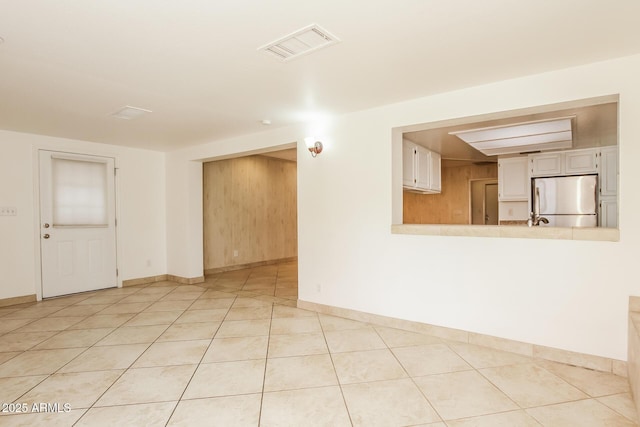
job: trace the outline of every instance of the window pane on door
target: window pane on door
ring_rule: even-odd
[[[60,226],[104,226],[108,225],[107,206],[107,164],[99,162],[54,158],[52,160],[52,190],[53,224]]]

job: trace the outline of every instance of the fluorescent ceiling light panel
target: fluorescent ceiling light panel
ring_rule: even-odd
[[[533,145],[519,146],[498,148],[479,150],[484,154],[488,156],[496,156],[510,154],[515,154],[536,152],[552,150],[560,150],[570,148],[572,147],[572,141],[565,141]]]
[[[341,40],[316,24],[312,24],[279,39],[258,48],[258,50],[263,51],[280,60],[286,62],[325,47],[338,43]]]
[[[566,141],[571,141],[572,137],[571,131],[563,131],[554,133],[538,134],[516,137],[508,141],[510,146],[517,147],[530,145],[545,144]],[[498,148],[504,148],[507,140],[503,139],[496,140],[491,140],[478,142],[472,144],[473,147],[479,150]]]
[[[571,121],[575,116],[558,118],[499,126],[451,132],[449,134],[457,136],[472,147],[486,155],[493,155],[510,154],[524,152],[568,148],[572,147],[572,128]]]
[[[126,106],[111,114],[111,116],[121,119],[130,120],[151,112],[151,110],[135,107],[130,106]]]

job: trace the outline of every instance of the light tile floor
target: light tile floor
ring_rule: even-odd
[[[295,309],[297,290],[295,262],[213,275],[202,284],[185,286],[167,282],[74,295],[33,304],[0,308],[0,401],[3,405],[0,425],[112,426],[116,425],[179,426],[458,426],[633,426],[638,422],[626,378],[433,337]]]

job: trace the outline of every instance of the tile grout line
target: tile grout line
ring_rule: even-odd
[[[8,359],[1,364],[3,364],[16,357],[29,351],[54,350],[66,349],[73,348],[84,348],[82,347],[65,347],[50,349],[34,349],[39,345],[49,340],[62,333],[62,332],[78,330],[79,329],[68,329],[97,314],[101,311],[100,311],[90,315],[86,316],[81,320],[71,325],[64,329],[57,331],[33,331],[36,332],[56,332],[55,334],[26,349],[15,351],[19,353]],[[30,322],[4,334],[0,334],[0,339],[5,335],[11,333],[15,333],[15,331],[23,327],[36,321],[48,318],[53,314],[70,307],[75,306],[84,301],[90,298],[97,292],[95,291],[88,291],[91,294],[77,302],[69,304],[65,306],[61,306],[60,310],[57,310],[45,316],[39,318],[35,318]],[[75,357],[71,360],[58,369],[61,369],[73,360],[85,352],[81,352]],[[58,372],[58,370],[46,375],[48,376],[43,381],[52,375]],[[26,308],[37,306],[39,302],[35,303]],[[19,377],[30,376],[30,375],[17,376]],[[87,347],[85,351],[92,347],[92,346]],[[63,299],[66,297],[63,296],[58,299]],[[110,304],[109,306],[117,304],[117,303]],[[91,329],[100,329],[98,328],[88,328]],[[16,378],[15,376],[10,378]],[[74,294],[72,297],[76,296]],[[103,310],[107,308],[106,306]],[[106,336],[102,338],[101,339],[105,338]],[[116,327],[114,330],[118,328]],[[31,391],[32,389],[28,390]]]
[[[54,375],[60,373],[60,370],[89,350],[89,349],[94,347],[97,342],[92,345],[88,347],[59,368],[55,371],[49,374],[41,381],[36,385],[21,395],[16,401],[20,399],[36,388],[38,386],[50,378]],[[73,425],[77,424],[84,416],[93,406],[111,387],[116,382],[117,382],[128,369],[129,368],[122,370],[121,374],[115,380],[94,402],[87,408],[79,408],[83,409],[83,413]],[[86,315],[84,319],[76,323],[76,324],[81,322],[94,315],[97,315],[100,311],[89,316]],[[102,372],[113,371],[111,370],[101,370],[97,371],[84,371],[87,372]],[[62,309],[70,307],[79,304],[77,303],[73,303],[69,305],[62,308]],[[59,332],[60,333],[64,331],[69,330],[70,327],[76,325],[74,324]],[[92,296],[88,296],[90,297],[80,300],[80,302],[84,301]],[[46,340],[52,338],[59,334],[56,334],[51,337]],[[119,302],[116,302],[108,306],[117,304]],[[114,328],[114,331],[122,326]],[[26,350],[21,353],[22,354],[30,350]],[[58,312],[58,311],[53,312],[51,314]],[[73,347],[65,347],[68,348],[75,348]],[[102,338],[103,339],[111,333]],[[106,306],[103,310],[107,308]],[[42,318],[46,318],[46,316]],[[38,345],[40,344],[35,344]],[[77,348],[79,347],[74,347]]]
[[[147,352],[152,345],[156,343],[159,338],[175,323],[176,319],[172,323],[168,324],[164,330],[160,333],[156,339],[148,344],[145,350],[141,352],[135,360],[126,368],[122,370],[122,372],[109,387],[108,386],[102,394],[96,399],[90,407],[85,409],[85,411],[74,424],[75,425],[81,421],[86,415],[90,410],[96,408],[95,405],[130,369],[136,369],[132,366]],[[135,313],[132,317],[116,328],[112,332],[112,333],[121,328],[125,328],[126,323],[132,320],[139,314],[145,311],[148,307],[152,305],[160,299],[169,294],[178,288],[174,288],[173,290],[162,296],[157,300],[153,302],[146,307],[141,312]],[[150,286],[150,284],[131,294],[133,295]],[[78,356],[67,363],[67,364],[76,359],[80,354]],[[139,325],[142,326],[156,326],[154,325]],[[88,348],[97,347],[101,347],[94,345]],[[147,404],[157,402],[144,402]],[[141,403],[135,403],[130,405],[136,405]],[[176,408],[179,401],[179,399],[176,403]],[[108,337],[111,333],[106,336],[103,339]],[[97,372],[95,371],[85,371],[88,372]],[[119,303],[117,301],[114,305]],[[119,405],[112,405],[115,406],[121,406]],[[145,343],[139,343],[142,344],[147,344]],[[186,311],[186,309],[182,312]],[[63,367],[67,365],[65,364]]]
[[[47,341],[59,335],[64,332],[78,330],[88,330],[86,329],[68,329],[77,325],[82,322],[93,316],[97,315],[108,308],[117,304],[121,301],[120,300],[109,304],[105,307],[97,312],[96,312],[84,317],[83,319],[71,325],[64,329],[59,331],[54,335],[39,343],[35,346],[42,344]],[[75,306],[84,306],[79,304],[79,303],[87,300],[96,295],[91,295],[83,299],[78,302],[66,306],[62,309],[45,316],[45,318],[51,318],[51,315],[59,312],[67,308]],[[109,335],[114,331],[120,327],[120,326],[114,328],[111,332],[104,337],[100,338],[102,339]],[[87,348],[87,349],[95,345],[95,343]],[[92,329],[103,329],[101,328],[89,328]],[[103,305],[101,304],[92,304],[95,305]],[[90,292],[95,293],[95,290]],[[83,304],[86,305],[93,305],[91,304]],[[62,347],[65,348],[70,348],[68,347]],[[121,300],[125,298],[124,296]],[[32,347],[30,350],[34,349]]]
[[[567,380],[561,376],[544,367],[537,363],[535,363],[538,367],[557,378],[566,384],[576,389],[584,394],[591,399],[596,399],[601,396],[592,395],[583,389],[579,386],[571,383]],[[582,400],[582,399],[577,399],[573,401]],[[563,364],[558,362],[551,362],[556,363]],[[585,367],[580,369],[586,369]],[[572,365],[566,365],[569,366],[574,366]],[[610,374],[613,375],[615,374]],[[569,402],[571,401],[566,401]]]
[[[182,401],[183,397],[201,365],[204,358],[211,347],[215,338],[228,314],[231,308],[237,299],[237,295],[229,306],[225,315],[216,329],[207,347],[203,353],[201,357],[189,379],[185,387],[176,402],[176,404],[170,414],[165,424],[165,427],[168,425],[174,415],[177,408]],[[188,307],[190,307],[198,300],[203,296],[206,291],[199,297],[195,299],[193,303]]]
[[[533,409],[549,407],[583,401],[593,400],[597,402],[597,397],[593,397],[586,392],[559,376],[539,365],[535,358],[530,357],[532,362],[520,364],[510,364],[476,369],[479,374],[511,400],[524,412],[538,422],[541,423],[535,416],[528,411]],[[540,405],[530,406],[523,406],[514,400],[496,384],[491,379],[484,375],[481,369],[485,369],[498,368],[508,366],[517,366],[520,365],[533,365],[552,375],[567,385],[574,388],[584,394],[587,398],[582,398],[566,400]],[[627,417],[611,408],[611,410],[628,419]],[[603,403],[598,401],[601,405],[609,407]]]
[[[447,346],[447,348],[467,363],[473,370],[490,384],[494,389],[498,391],[503,395],[517,407],[521,410],[524,410],[525,408],[517,402],[509,395],[490,379],[483,374],[480,369],[475,367],[471,362],[464,358],[462,354],[461,354],[448,344],[447,340],[443,340],[443,344]],[[472,346],[476,344],[464,343],[463,344]],[[504,366],[515,366],[515,364],[510,364],[508,365],[501,365]]]
[[[444,417],[440,413],[435,407],[415,381],[413,377],[409,373],[405,367],[401,362],[388,344],[380,334],[375,325],[372,325],[372,329],[374,330],[376,334],[386,346],[388,350],[396,361],[419,392],[423,396],[425,400],[438,417],[440,421],[446,424]]]
[[[332,353],[327,340],[324,327],[320,318],[320,314],[316,313],[317,319],[320,325],[321,330],[323,338],[327,347],[327,349],[332,365],[336,379],[338,387],[339,387],[343,402],[345,408],[350,422],[353,427],[354,423],[352,417],[351,412],[345,398],[343,389],[342,384],[338,376],[337,371],[333,357],[333,353]]]
[[[61,368],[62,369],[74,360],[76,359],[86,352],[96,344],[94,342],[94,344],[90,346],[85,348],[85,350],[79,353],[74,357],[52,373],[46,375],[46,377],[36,385],[27,391],[17,398],[14,402],[20,399],[36,388],[38,386],[50,378],[54,375],[60,373]],[[67,329],[64,329],[60,331],[52,336],[37,344],[36,345],[36,346],[56,336],[60,333],[64,331],[68,330],[68,328],[75,325],[74,323],[74,325],[70,325]],[[22,355],[28,351],[39,351],[37,350],[32,350],[33,348],[33,347],[29,349],[21,352]],[[85,411],[81,417],[87,412],[92,405],[88,408],[82,408],[80,409],[85,409]],[[81,347],[65,347],[60,349],[79,348],[83,348]],[[63,307],[62,309],[78,304],[76,303]],[[82,320],[76,323],[77,324],[91,316],[87,316]],[[119,379],[126,370],[124,370],[118,378]],[[108,371],[110,370],[101,370],[103,371],[98,371],[97,372]],[[102,395],[101,394],[96,401],[97,402]],[[57,312],[61,310],[59,310],[57,311],[50,313],[52,314]],[[87,371],[90,372],[96,372],[96,371]],[[116,329],[118,328],[114,328],[114,332]],[[51,349],[54,350],[58,350],[56,349]],[[90,297],[86,298],[87,299],[91,297],[89,296]],[[84,299],[80,301],[84,301]],[[46,316],[42,318],[46,318]],[[113,303],[116,304],[118,303]],[[107,336],[109,335],[108,333]]]
[[[258,416],[258,427],[262,424],[262,415],[265,391],[267,368],[269,357],[269,348],[271,336],[271,329],[273,322],[273,304],[271,304],[271,316],[269,320],[269,327],[267,339],[267,344],[265,358],[265,362],[263,376],[262,387],[260,399],[260,406]]]
[[[601,396],[593,399],[595,400],[612,410],[618,414],[631,421],[637,424],[640,424],[640,418],[637,420],[632,419],[623,414],[614,408],[610,406],[605,403],[600,401],[600,398],[606,397],[610,397],[619,395],[624,394],[632,394],[630,393],[618,393],[616,394]],[[636,418],[638,418],[637,415]]]
[[[147,311],[151,306],[163,300],[167,296],[176,291],[177,287],[172,288],[174,289],[159,297],[150,301],[143,301],[148,303],[142,310],[134,313],[122,313],[125,314],[130,314],[131,316],[121,324],[112,328],[113,330],[103,337],[102,337],[95,343],[85,348],[85,350],[80,353],[59,368],[58,370],[51,374],[43,375],[45,377],[39,383],[25,392],[25,394],[29,392],[56,373],[57,373],[74,360],[79,357],[91,348],[102,347],[104,346],[97,346],[96,344],[109,336],[117,330],[122,330],[122,328],[129,327],[125,325],[142,313],[152,313]],[[122,303],[121,301],[132,295],[139,294],[142,290],[151,286],[149,283],[145,286],[142,286],[134,292],[124,296],[117,301],[108,303],[107,305],[100,310],[92,314],[78,317],[82,317],[83,318],[73,325],[70,325],[65,329],[58,331],[54,331],[54,335],[43,340],[39,343],[35,344],[33,347],[37,346],[44,342],[65,331],[82,330],[84,329],[80,328],[71,330],[70,328],[96,315],[98,315],[108,308]],[[136,361],[140,359],[153,344],[157,343],[159,338],[171,327],[176,324],[177,319],[167,325],[157,338],[147,346],[130,366],[122,370],[122,372],[106,390],[98,396],[93,404],[87,408],[82,408],[84,410],[79,419],[83,418],[88,410],[94,407],[96,402],[99,401],[123,375],[132,368]],[[90,296],[77,302],[62,306],[57,310],[53,311],[45,316],[33,318],[30,322],[34,322],[47,317],[51,314],[57,313],[68,308],[76,306],[79,307],[88,304],[79,304],[82,302],[92,297]],[[201,295],[190,303],[188,307],[181,310],[181,315],[185,313],[198,300],[203,296]],[[237,294],[238,289],[234,289],[236,295],[233,297],[234,301],[241,296]],[[15,357],[20,354],[24,354],[26,350],[21,351],[16,351]],[[207,289],[215,289],[211,287],[204,287],[202,294],[204,294]],[[94,371],[85,371],[88,372],[96,372],[111,371],[109,370],[98,370]],[[227,309],[227,315],[233,304],[232,302]],[[253,297],[258,295],[242,295],[246,297]],[[101,328],[90,328],[84,330],[87,330],[100,329]],[[225,319],[223,319],[218,326],[219,328]],[[212,345],[213,338],[212,338],[208,346]],[[92,295],[99,295],[95,292],[92,292]],[[66,348],[78,348],[76,347],[63,347]],[[202,356],[207,353],[206,352],[206,349]],[[147,325],[138,325],[142,327]],[[123,404],[127,406],[131,404]],[[273,308],[273,303],[270,304]]]
[[[530,409],[555,405],[559,404],[573,402],[569,401],[558,402],[530,407],[525,407],[517,402],[508,394],[481,371],[481,369],[485,369],[498,368],[508,366],[514,366],[532,364],[540,368],[569,385],[584,393],[585,395],[589,396],[589,395],[558,376],[540,366],[536,361],[536,359],[530,356],[524,356],[531,358],[530,362],[521,364],[510,364],[495,366],[493,367],[477,368],[469,362],[453,348],[447,345],[451,350],[468,363],[477,372],[495,388],[498,390],[518,407],[522,411],[531,417],[535,419],[536,422],[541,422],[533,415],[526,410]],[[573,401],[586,400],[584,399],[573,400]],[[467,345],[474,345],[476,344],[467,343]],[[501,349],[496,351],[502,351]]]
[[[104,392],[100,394],[96,400],[90,405],[78,420],[73,424],[75,425],[82,420],[87,413],[92,409],[96,408],[95,405],[125,374],[133,367],[133,366],[149,349],[156,341],[148,343],[148,344],[145,350],[141,352],[135,360],[126,368],[122,369],[122,373],[112,382],[110,386],[106,388]],[[172,325],[168,325],[165,329],[160,335],[165,332]],[[116,328],[116,330],[125,326],[121,325],[120,327]],[[97,372],[95,371],[83,371],[86,372]],[[139,404],[138,402],[133,404]],[[147,344],[147,343],[140,343],[143,344]],[[153,403],[151,402],[145,402],[148,403]],[[95,345],[91,347],[90,348],[94,347]]]

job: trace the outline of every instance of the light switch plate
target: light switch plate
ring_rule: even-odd
[[[17,214],[17,208],[15,207],[0,207],[0,216],[16,216]]]

